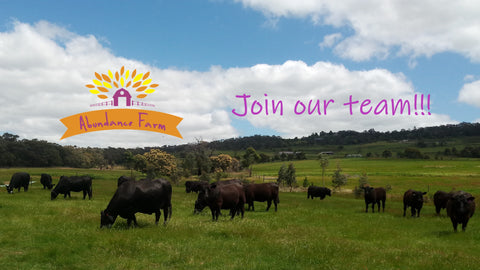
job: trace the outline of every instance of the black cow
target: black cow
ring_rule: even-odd
[[[279,202],[279,188],[278,184],[274,183],[262,183],[258,184],[252,183],[244,186],[246,201],[248,204],[248,211],[251,207],[253,211],[255,211],[254,206],[254,201],[264,202],[267,201],[267,206],[266,211],[268,211],[271,205],[272,200],[275,206],[275,211],[277,211],[277,205]]]
[[[469,220],[473,215],[475,211],[475,204],[474,197],[469,193],[461,191],[453,193],[447,203],[446,210],[447,208],[447,214],[450,218],[455,232],[457,231],[457,227],[458,223],[462,224],[462,231],[465,231],[467,224]]]
[[[12,175],[9,185],[6,185],[7,192],[13,195],[13,191],[16,187],[18,192],[20,191],[21,187],[23,187],[25,192],[29,190],[28,189],[30,182],[30,176],[28,173],[24,172],[17,172]]]
[[[172,208],[171,202],[172,192],[172,186],[167,180],[161,179],[156,179],[152,180],[148,179],[143,179],[139,181],[126,181],[120,185],[105,210],[101,211],[101,223],[100,227],[112,227],[118,215],[119,216],[126,219],[129,227],[132,221],[134,222],[134,226],[138,226],[135,215],[138,212],[150,215],[155,212],[155,224],[158,224],[161,215],[161,211],[163,208],[164,216],[164,225],[166,225],[168,220],[171,218]]]
[[[135,178],[124,176],[120,176],[117,181],[117,187],[118,187],[123,183],[129,181],[133,181],[134,179]]]
[[[208,182],[204,181],[186,181],[185,184],[186,189],[186,193],[195,192],[197,193],[203,190],[208,186]]]
[[[60,194],[64,194],[64,198],[68,196],[71,197],[70,191],[78,192],[83,191],[83,200],[86,196],[88,194],[90,200],[92,196],[92,178],[89,176],[71,176],[69,177],[65,176],[61,176],[59,181],[55,187],[51,192],[51,200],[53,200]]]
[[[375,204],[377,204],[378,208],[378,212],[380,212],[380,204],[382,204],[382,211],[384,212],[386,197],[386,190],[382,187],[375,188],[371,187],[361,187],[364,191],[364,196],[366,208],[365,212],[368,212],[368,206],[371,202],[372,206],[372,213],[374,213]]]
[[[243,218],[245,209],[244,210],[244,205],[246,201],[245,194],[243,186],[236,183],[232,184],[221,184],[213,183],[206,188],[204,192],[200,192],[197,200],[195,204],[195,212],[200,212],[204,207],[209,206],[212,214],[212,220],[217,221],[220,214],[220,209],[230,209],[231,220],[232,220],[239,211],[241,214],[242,219]]]
[[[43,189],[49,188],[47,189],[51,190],[53,188],[54,184],[52,184],[52,179],[51,175],[43,173],[42,172],[40,182],[43,186]]]
[[[441,210],[446,208],[448,200],[452,197],[453,193],[453,192],[448,193],[443,191],[437,191],[434,195],[434,203],[436,210],[436,214],[439,215]]]
[[[405,216],[407,207],[411,207],[411,216],[414,217],[416,212],[417,213],[417,217],[419,217],[421,208],[423,207],[423,197],[427,192],[416,191],[409,189],[404,194],[403,202],[404,204],[404,211],[403,216]]]
[[[314,197],[320,197],[321,201],[322,200],[327,196],[325,195],[331,196],[331,191],[329,188],[323,187],[314,186],[310,186],[307,191],[307,199],[311,198],[313,201]]]

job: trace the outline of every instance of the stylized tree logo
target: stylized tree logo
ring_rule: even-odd
[[[95,72],[96,79],[93,79],[93,84],[87,84],[86,87],[90,89],[90,93],[97,95],[98,98],[102,99],[106,99],[108,98],[107,94],[113,90],[114,86],[117,90],[121,88],[127,88],[131,87],[137,93],[136,97],[140,99],[145,98],[147,95],[155,92],[155,88],[159,86],[159,84],[151,84],[152,79],[148,78],[150,76],[150,72],[137,74],[136,69],[131,73],[122,66],[120,70],[115,72],[114,75],[109,69],[107,74],[100,74]]]

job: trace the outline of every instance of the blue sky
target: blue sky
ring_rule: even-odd
[[[97,132],[59,141],[63,127],[58,119],[90,109],[79,102],[74,106],[49,108],[38,104],[49,103],[40,96],[35,101],[39,111],[13,113],[23,120],[16,121],[5,118],[0,121],[0,132],[11,132],[26,138],[38,138],[64,144],[103,146],[138,146],[188,143],[199,139],[210,140],[257,134],[288,136],[307,136],[313,132],[350,129],[359,130],[388,130],[462,122],[474,122],[480,120],[480,21],[476,19],[480,5],[470,2],[426,1],[419,4],[397,1],[364,1],[361,6],[355,1],[306,1],[294,4],[289,1],[225,0],[139,1],[0,1],[0,73],[4,113],[20,110],[9,106],[7,95],[11,95],[11,77],[16,79],[18,89],[25,89],[25,101],[33,83],[47,95],[67,91],[57,87],[66,83],[45,75],[68,69],[69,95],[85,95],[85,100],[93,100],[84,87],[96,71],[101,72],[106,68],[117,69],[123,64],[152,70],[152,77],[165,83],[160,110],[185,117],[179,128],[185,139],[179,140],[165,135],[138,133],[144,140],[124,142],[137,131],[116,132],[117,141],[111,139],[113,132]],[[315,117],[300,117],[287,112],[282,116],[251,116],[240,118],[231,113],[232,108],[242,107],[242,102],[234,96],[247,93],[261,100],[266,92],[271,99],[284,100],[286,107],[294,105],[297,99],[334,98],[336,103],[329,116]],[[417,94],[431,94],[431,116],[422,118],[411,116],[348,116],[341,107],[349,95],[373,100],[407,98]],[[37,55],[53,50],[35,60],[35,69],[27,65],[26,52],[42,48]],[[49,59],[62,64],[52,67]],[[95,55],[105,56],[100,62]],[[10,45],[24,42],[22,47]]]

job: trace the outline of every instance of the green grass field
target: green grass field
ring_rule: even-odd
[[[358,184],[358,175],[365,171],[372,186],[392,185],[392,189],[388,194],[385,213],[364,213],[364,201],[348,193],[336,193],[324,200],[307,200],[305,191],[298,189],[293,192],[281,192],[278,212],[265,212],[266,203],[256,202],[256,212],[246,212],[244,219],[229,220],[226,210],[218,222],[212,222],[209,210],[199,215],[192,215],[196,194],[186,194],[183,186],[173,186],[173,216],[168,226],[154,225],[154,215],[136,214],[140,227],[127,229],[126,220],[119,218],[111,229],[100,229],[100,211],[105,209],[116,188],[116,180],[121,174],[129,175],[130,171],[116,170],[112,171],[84,170],[56,168],[0,169],[1,182],[8,181],[14,171],[28,171],[35,182],[28,191],[8,195],[3,187],[0,193],[0,217],[2,222],[0,234],[0,269],[476,269],[480,263],[480,224],[477,213],[470,221],[466,232],[453,233],[452,224],[443,209],[441,216],[434,215],[433,201],[426,201],[420,218],[403,217],[401,195],[408,188],[425,190],[430,187],[429,197],[438,189],[448,190],[465,190],[480,198],[480,164],[478,160],[454,160],[448,161],[343,159],[331,161],[325,177],[328,187],[331,181],[331,175],[338,161],[344,172],[350,176],[348,184],[343,189],[351,189]],[[92,200],[82,200],[82,193],[72,193],[71,199],[60,196],[55,201],[50,201],[50,191],[42,189],[39,180],[41,173],[51,173],[56,184],[60,175],[88,174],[94,176]],[[321,170],[318,162],[312,160],[295,162],[299,184],[306,177],[317,185],[321,185]],[[282,162],[254,165],[254,180],[275,177]]]

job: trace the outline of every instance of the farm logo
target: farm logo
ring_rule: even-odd
[[[95,131],[119,129],[142,130],[163,133],[177,137],[183,138],[177,129],[177,126],[183,118],[165,113],[155,111],[140,109],[134,109],[134,107],[155,107],[155,105],[143,101],[148,95],[154,93],[159,84],[152,83],[150,76],[150,72],[144,73],[139,73],[135,70],[131,73],[123,67],[114,73],[109,70],[106,74],[100,74],[95,71],[95,79],[92,80],[93,84],[84,85],[89,89],[90,93],[95,95],[102,101],[90,105],[90,107],[115,107],[124,106],[128,108],[117,109],[119,108],[90,111],[62,118],[61,121],[67,128],[61,139],[76,135]]]

